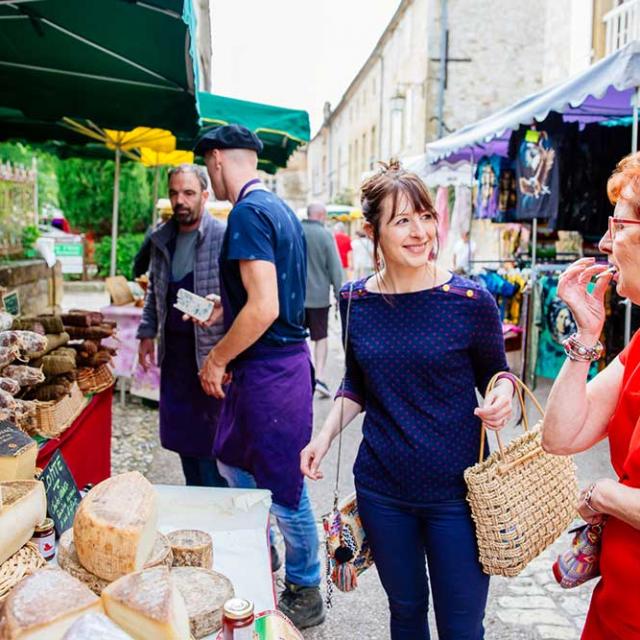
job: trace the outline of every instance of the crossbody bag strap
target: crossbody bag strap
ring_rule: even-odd
[[[338,440],[338,446],[336,470],[336,479],[334,493],[334,511],[337,510],[339,499],[339,488],[342,448],[342,436],[344,412],[344,396],[347,372],[347,351],[349,336],[350,314],[354,282],[350,283],[345,322],[343,345],[345,361],[344,373],[340,389],[340,416]]]

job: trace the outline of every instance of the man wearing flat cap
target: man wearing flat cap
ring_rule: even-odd
[[[299,629],[320,624],[324,619],[324,610],[319,588],[320,579],[319,544],[315,520],[299,463],[300,452],[311,438],[313,377],[304,324],[304,310],[306,271],[306,247],[302,226],[292,210],[278,197],[264,187],[257,175],[258,154],[262,151],[262,144],[255,134],[238,125],[229,125],[208,132],[196,143],[195,152],[204,157],[216,198],[232,202],[220,258],[221,307],[211,320],[223,310],[226,334],[209,353],[200,372],[202,386],[208,394],[225,399],[215,438],[214,450],[222,476],[234,487],[257,487],[271,490],[273,498],[272,512],[284,537],[286,549],[285,589],[280,597],[278,606]]]

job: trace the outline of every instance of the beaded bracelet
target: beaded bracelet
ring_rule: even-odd
[[[577,339],[577,335],[574,333],[565,340],[562,343],[565,353],[570,360],[581,362],[593,362],[599,360],[605,350],[599,339],[594,346],[590,347],[582,343]]]

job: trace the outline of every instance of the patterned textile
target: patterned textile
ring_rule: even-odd
[[[363,438],[354,469],[357,484],[376,493],[409,502],[422,503],[463,498],[467,494],[462,472],[478,460],[480,422],[472,412],[477,407],[476,388],[484,390],[493,373],[507,369],[501,323],[494,298],[479,285],[454,274],[445,285],[419,292],[385,296],[368,292],[365,287],[366,280],[357,281],[353,287],[344,395],[360,403],[366,412],[363,428]],[[347,284],[341,291],[340,307],[344,324],[350,288]]]

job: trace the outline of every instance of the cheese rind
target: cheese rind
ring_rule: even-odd
[[[231,582],[227,577],[219,573],[199,567],[174,567],[171,571],[171,577],[178,588],[185,601],[189,617],[191,634],[196,638],[202,638],[220,629],[222,624],[222,612],[224,604],[227,600],[234,597],[234,590]]]
[[[86,613],[102,611],[101,601],[84,585],[60,569],[52,568],[44,568],[25,578],[11,591],[6,600],[3,609],[2,638],[8,640],[60,640],[76,619]]]
[[[190,640],[189,619],[184,599],[171,578],[169,569],[162,566],[123,576],[105,588],[101,595],[104,608],[108,616],[137,640]]]
[[[0,421],[0,481],[27,480],[34,479],[36,460],[38,451],[37,444],[33,439],[7,421]]]
[[[74,542],[78,558],[85,569],[103,579],[112,581],[128,573],[142,569],[154,546],[157,524],[157,509],[155,492],[151,484],[138,472],[129,472],[109,478],[94,487],[81,502],[74,520]]]
[[[82,616],[76,620],[63,637],[63,640],[132,640],[131,636],[115,624],[106,616],[100,613],[90,613]]]
[[[63,533],[58,542],[57,560],[60,567],[85,584],[96,594],[100,595],[102,591],[110,582],[90,572],[82,566],[77,555],[73,539],[73,530],[69,529]],[[145,565],[145,569],[163,565],[171,568],[173,558],[171,548],[167,539],[163,534],[157,531],[155,543],[150,556]]]
[[[173,552],[173,567],[184,566],[199,567],[211,569],[213,562],[213,550],[211,537],[208,533],[198,530],[183,529],[170,532],[167,536]]]
[[[0,491],[2,498],[3,507],[0,513],[0,564],[9,558],[31,539],[35,526],[43,521],[46,516],[46,497],[43,483],[35,480],[17,480],[8,482],[0,482]]]

